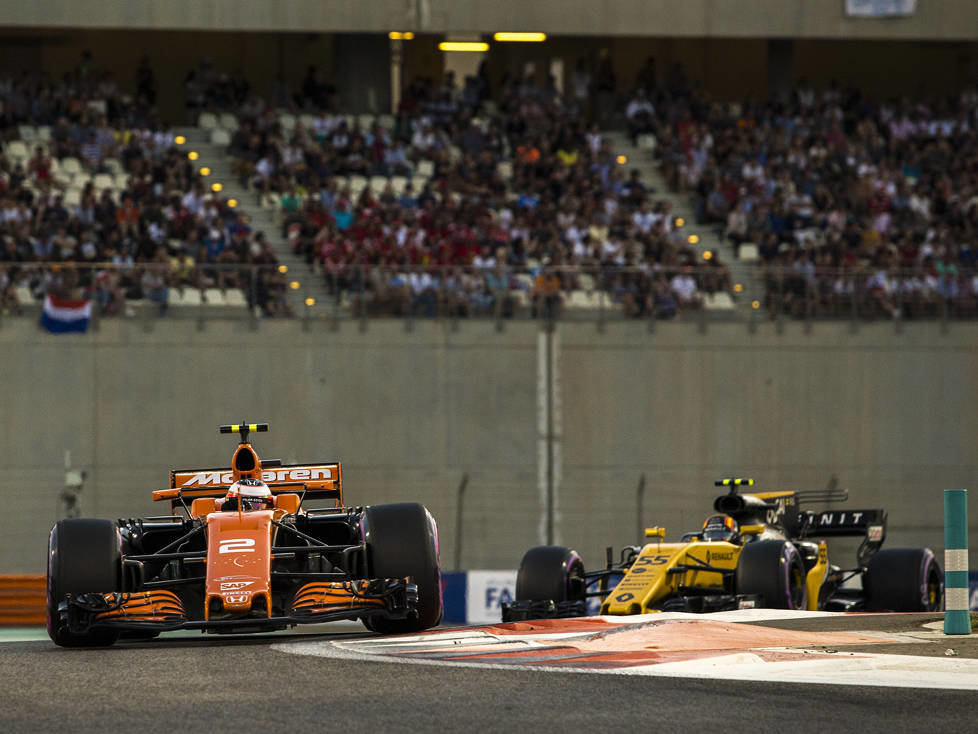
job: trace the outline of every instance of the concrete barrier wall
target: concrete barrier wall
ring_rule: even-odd
[[[354,505],[417,499],[429,507],[439,522],[443,565],[467,568],[515,568],[524,549],[539,542],[543,502],[538,479],[538,325],[513,323],[497,334],[492,323],[418,324],[409,333],[401,322],[372,323],[364,334],[351,323],[332,333],[322,324],[307,332],[296,322],[263,323],[257,332],[237,323],[212,322],[199,332],[188,322],[159,321],[150,332],[134,321],[106,321],[97,333],[55,337],[39,332],[33,323],[7,319],[0,329],[0,373],[3,379],[0,467],[0,573],[43,572],[46,533],[61,511],[65,450],[87,475],[80,498],[84,515],[111,517],[162,514],[169,510],[148,500],[152,489],[166,486],[169,468],[226,466],[234,441],[217,433],[218,423],[268,420],[272,431],[254,438],[261,455],[290,461],[342,460],[347,502]],[[559,428],[558,540],[576,546],[590,568],[603,562],[605,546],[636,542],[639,526],[666,525],[671,538],[699,526],[715,495],[712,480],[725,474],[752,475],[767,489],[824,487],[833,476],[852,492],[849,506],[884,506],[890,513],[889,544],[942,546],[942,489],[975,488],[978,423],[978,327],[954,324],[945,335],[936,324],[909,324],[901,334],[885,323],[850,332],[848,324],[787,325],[782,334],[767,323],[751,334],[744,325],[714,325],[702,334],[695,325],[663,324],[651,335],[644,324],[625,323],[598,332],[593,324],[560,325],[555,341]],[[458,486],[467,474],[460,535],[456,521]],[[644,513],[638,518],[636,487],[645,474]]]

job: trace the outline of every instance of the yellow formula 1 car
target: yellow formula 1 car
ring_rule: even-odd
[[[781,491],[743,494],[739,488],[753,486],[753,479],[723,479],[715,483],[730,490],[714,500],[716,514],[708,517],[700,532],[684,534],[680,542],[665,543],[665,528],[646,529],[647,545],[625,547],[617,564],[608,548],[606,569],[586,573],[581,557],[571,548],[544,545],[530,549],[522,559],[517,578],[516,601],[503,607],[503,621],[595,614],[626,615],[665,611],[707,612],[756,607],[840,611],[933,611],[943,608],[943,575],[932,550],[925,548],[880,549],[886,535],[886,514],[883,509],[810,511],[799,509],[804,504],[847,500],[846,490]],[[862,537],[854,567],[845,569],[829,563],[827,537]],[[845,583],[860,576],[862,589]]]

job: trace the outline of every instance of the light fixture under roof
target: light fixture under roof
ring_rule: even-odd
[[[539,32],[496,32],[493,37],[495,41],[504,42],[540,42],[545,41],[547,37],[545,33]]]

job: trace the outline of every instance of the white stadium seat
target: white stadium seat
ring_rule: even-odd
[[[743,262],[753,262],[759,259],[759,249],[757,244],[746,242],[741,244],[738,250],[738,259]]]
[[[208,112],[202,112],[198,118],[198,127],[206,130],[210,130],[218,127],[218,119],[215,114]]]

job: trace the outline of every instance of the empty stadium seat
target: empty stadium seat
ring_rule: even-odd
[[[396,119],[394,115],[390,114],[382,114],[377,116],[376,121],[385,130],[390,131],[394,129],[396,124]]]
[[[406,176],[393,176],[391,179],[391,183],[394,190],[395,194],[400,195],[404,190],[408,180]]]
[[[41,141],[48,142],[51,140],[51,127],[46,125],[41,125],[36,128],[37,139]]]
[[[23,160],[28,158],[30,154],[26,144],[20,140],[9,141],[7,145],[6,152],[9,157],[16,160]]]
[[[637,146],[641,149],[650,151],[655,149],[657,145],[657,140],[655,136],[651,134],[644,134],[637,137]]]
[[[218,127],[218,118],[214,113],[206,112],[202,112],[198,118],[198,127],[199,127],[205,130],[211,130]]]
[[[373,125],[374,119],[374,115],[370,114],[359,114],[357,117],[357,122],[359,123],[361,130],[365,132],[370,130]]]
[[[288,135],[292,133],[296,125],[296,118],[293,114],[286,112],[278,112],[278,120],[284,134]]]
[[[738,259],[743,262],[753,262],[759,259],[759,249],[757,244],[746,242],[740,245],[738,252]]]
[[[110,174],[96,174],[92,180],[95,189],[99,192],[106,188],[115,188],[115,179]]]
[[[371,176],[369,182],[370,187],[374,194],[379,195],[386,187],[389,181],[388,177],[382,176]]]
[[[228,131],[233,131],[237,130],[239,126],[237,118],[234,114],[225,112],[220,115],[219,122],[220,129],[221,128]]]
[[[24,124],[18,126],[18,135],[19,139],[26,142],[30,142],[36,139],[37,135],[36,130],[32,125],[22,125]]]
[[[220,128],[216,128],[210,131],[210,143],[217,145],[228,145],[231,141],[231,133],[227,130]]]
[[[67,176],[73,176],[82,172],[82,168],[79,159],[72,157],[66,157],[60,160],[60,170]]]
[[[203,299],[209,306],[222,306],[226,305],[226,301],[224,293],[220,288],[207,288],[204,292]]]
[[[711,294],[705,294],[703,302],[704,308],[712,311],[731,310],[736,307],[730,295],[724,291]]]
[[[429,178],[434,174],[434,165],[432,161],[428,160],[422,160],[418,162],[417,173],[420,177]]]
[[[78,206],[81,202],[81,196],[82,192],[80,188],[71,187],[65,190],[63,198],[63,203],[67,206],[73,207]]]
[[[589,292],[582,290],[575,290],[566,294],[564,304],[567,309],[596,309],[601,307],[601,296],[600,292]]]
[[[502,161],[497,164],[497,170],[503,179],[511,179],[513,174],[513,167],[511,161]]]
[[[311,131],[314,125],[315,121],[315,116],[308,113],[304,113],[299,115],[298,120],[302,127],[308,131]]]
[[[351,175],[349,181],[351,191],[354,195],[358,195],[368,184],[368,181],[366,177],[359,175]]]
[[[225,305],[232,307],[243,307],[247,306],[247,301],[242,290],[236,288],[225,291]]]
[[[196,288],[185,288],[181,291],[180,289],[170,289],[169,305],[183,306],[192,307],[201,305],[201,292]]]
[[[35,302],[35,299],[29,288],[26,284],[19,284],[15,289],[15,293],[18,303],[23,306],[25,305],[29,305]]]

